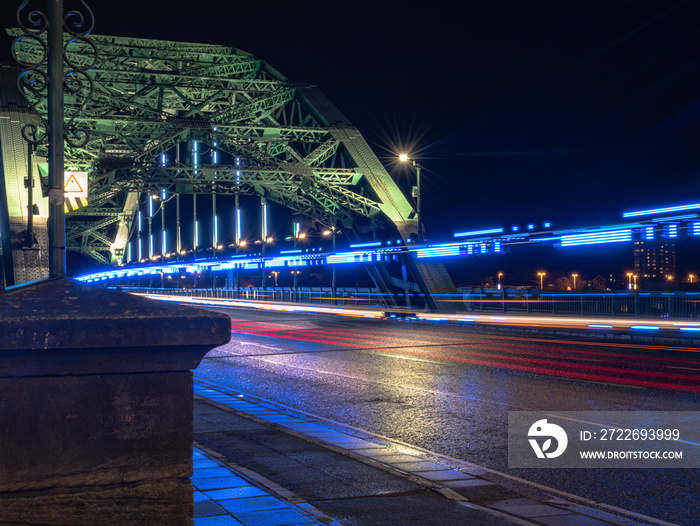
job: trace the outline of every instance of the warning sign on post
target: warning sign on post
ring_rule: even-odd
[[[87,172],[65,172],[64,180],[65,182],[64,186],[65,198],[88,198],[88,176]]]

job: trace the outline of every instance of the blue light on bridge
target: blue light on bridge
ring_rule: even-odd
[[[503,233],[503,228],[492,228],[494,229],[489,229],[456,233],[455,232],[454,237],[466,237],[480,235],[498,234]]]
[[[412,250],[418,258],[444,257],[447,256],[456,256],[460,254],[460,245],[456,244],[455,245],[435,246],[425,248],[415,249]]]
[[[668,237],[671,238],[676,238],[678,234],[677,224],[671,224],[669,225],[668,226]]]
[[[236,211],[236,221],[235,244],[239,246],[241,239],[241,210],[239,207]]]
[[[687,210],[700,209],[700,203],[695,204],[691,204],[672,207],[652,209],[623,213],[623,217],[627,218],[630,217],[637,217],[647,215],[653,215],[670,212],[674,212]]]
[[[350,248],[361,248],[378,247],[382,245],[382,243],[380,242],[371,242],[369,243],[352,244],[351,243]]]
[[[608,243],[623,242],[627,242],[632,240],[632,230],[614,230],[610,231],[594,232],[582,234],[570,235],[561,236],[561,247]]]
[[[654,227],[646,227],[645,232],[645,239],[648,240],[653,240],[654,238]]]

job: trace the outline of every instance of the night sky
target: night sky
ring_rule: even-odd
[[[661,0],[512,1],[418,2],[194,2],[176,9],[172,2],[119,1],[89,3],[96,16],[95,33],[211,43],[240,48],[267,62],[291,80],[316,83],[363,134],[393,176],[407,184],[413,173],[395,162],[395,153],[411,149],[422,165],[424,222],[431,237],[446,240],[456,231],[548,221],[559,227],[591,225],[619,220],[623,211],[700,201],[700,2]],[[12,25],[14,7],[2,6],[4,25]]]

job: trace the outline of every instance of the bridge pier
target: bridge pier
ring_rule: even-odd
[[[192,525],[193,498],[192,487],[192,372],[207,351],[230,340],[230,321],[227,316],[135,297],[129,294],[80,285],[70,279],[64,278],[3,292],[0,309],[0,522],[11,524],[115,525]]]

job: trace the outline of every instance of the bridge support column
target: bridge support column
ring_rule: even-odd
[[[0,518],[8,524],[120,525],[138,524],[161,525],[192,525],[193,500],[192,483],[192,372],[206,352],[230,339],[230,321],[227,316],[139,298],[124,293],[82,286],[66,277],[3,293],[0,303],[0,445]]]

